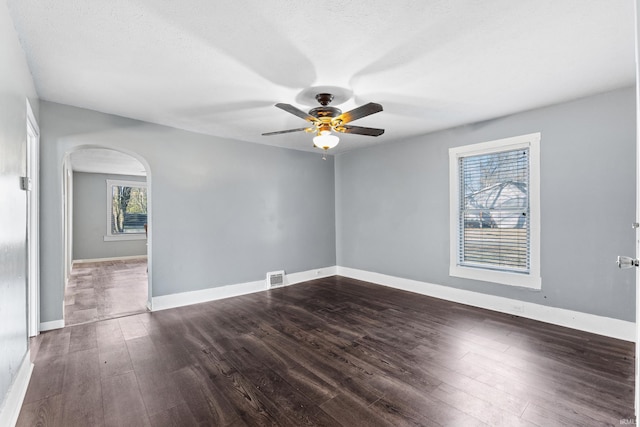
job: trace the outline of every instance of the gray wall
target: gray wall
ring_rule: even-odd
[[[335,265],[335,204],[333,158],[322,161],[320,155],[212,137],[58,104],[41,101],[41,208],[48,213],[42,216],[41,305],[42,322],[62,319],[63,283],[62,204],[62,166],[65,155],[72,150],[90,146],[119,149],[140,159],[148,172],[150,215],[149,255],[153,297],[264,279],[265,272],[281,269],[291,273]]]
[[[576,101],[339,155],[335,167],[335,200],[333,158],[320,162],[319,155],[215,138],[48,102],[41,102],[42,154],[42,207],[52,214],[42,218],[42,321],[61,319],[62,298],[61,189],[62,160],[68,151],[86,146],[114,148],[139,156],[150,170],[151,233],[149,251],[152,255],[152,296],[156,296],[263,279],[264,272],[282,268],[292,273],[336,264],[349,267],[625,320],[634,321],[634,272],[618,270],[614,262],[617,254],[634,254],[633,234],[629,225],[634,221],[635,147],[635,113],[634,88],[627,88]],[[539,292],[448,276],[449,225],[448,148],[534,132],[541,132],[542,288]],[[186,205],[193,214],[185,218]]]
[[[34,85],[21,47],[7,9],[6,2],[0,2],[0,84],[0,216],[2,224],[0,226],[0,409],[4,403],[7,392],[28,349],[27,330],[26,247],[26,193],[19,188],[19,177],[26,175],[26,99],[28,97],[36,115],[38,107]]]
[[[106,174],[73,172],[73,259],[78,260],[120,257],[124,256],[147,255],[146,239],[138,240],[104,241],[104,237],[106,233],[106,214],[107,208],[106,193],[107,189],[106,184],[106,179],[147,182],[145,177],[125,175],[110,175]]]
[[[627,88],[587,98],[436,133],[413,139],[340,154],[336,158],[337,265],[588,313],[631,321],[635,320],[635,291],[634,270],[619,271],[615,264],[616,255],[634,255],[634,234],[630,225],[635,219],[635,88]],[[525,134],[541,131],[541,264],[542,290],[538,292],[507,286],[449,277],[449,203],[448,148]]]

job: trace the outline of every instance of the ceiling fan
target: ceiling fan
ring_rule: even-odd
[[[295,115],[311,123],[309,127],[299,128],[265,133],[261,135],[266,136],[302,131],[317,134],[313,139],[314,146],[321,148],[325,151],[336,146],[340,139],[330,131],[371,136],[376,137],[384,133],[384,129],[348,125],[346,124],[356,120],[384,110],[380,104],[371,102],[344,113],[340,109],[328,105],[334,98],[332,94],[326,93],[319,93],[315,97],[321,106],[312,109],[307,113],[289,104],[281,103],[275,104],[276,107]]]

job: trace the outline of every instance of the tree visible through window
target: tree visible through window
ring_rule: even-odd
[[[529,264],[529,197],[528,193],[529,183],[529,148],[471,156],[459,157],[459,163],[461,192],[460,205],[460,242],[459,261],[461,265],[475,265],[519,272],[528,272]]]
[[[107,180],[110,206],[109,219],[109,235],[136,234],[145,234],[144,226],[147,222],[147,192],[146,183],[142,182],[116,181]]]

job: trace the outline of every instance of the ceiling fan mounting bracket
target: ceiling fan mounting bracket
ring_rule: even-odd
[[[327,93],[320,93],[315,96],[315,97],[318,102],[323,106],[326,106],[330,104],[334,98],[335,97],[331,94]]]

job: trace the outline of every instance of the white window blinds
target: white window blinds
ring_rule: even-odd
[[[530,223],[529,172],[530,164],[529,147],[507,151],[468,156],[459,158],[459,184],[458,265],[465,266],[528,274],[530,270]]]

